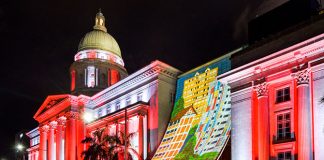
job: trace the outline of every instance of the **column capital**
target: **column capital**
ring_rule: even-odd
[[[39,129],[40,132],[48,132],[49,130],[49,126],[47,125],[42,125],[44,126],[40,126]]]
[[[68,111],[65,115],[66,119],[78,119],[79,117],[79,113],[77,112],[70,111],[69,113]]]
[[[56,129],[58,123],[56,122],[58,121],[52,121],[49,123],[50,129]]]
[[[140,112],[136,114],[138,115],[136,116],[140,116],[144,117],[145,115],[145,114]]]
[[[65,116],[61,116],[63,117],[60,117],[57,119],[58,125],[64,126],[66,122],[66,118],[67,119]]]
[[[309,75],[310,71],[309,69],[306,69],[299,71],[291,75],[296,79],[298,87],[300,85],[306,84],[307,86],[309,83]]]
[[[256,85],[254,88],[256,92],[258,97],[267,96],[268,96],[268,83],[264,82],[263,83]]]

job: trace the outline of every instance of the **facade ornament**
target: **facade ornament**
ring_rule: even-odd
[[[48,132],[49,130],[49,126],[48,125],[44,125],[40,127],[39,126],[39,131],[42,132]]]
[[[309,84],[309,74],[310,70],[309,69],[305,69],[305,70],[300,71],[294,74],[293,73],[293,77],[297,80],[297,85],[308,84]]]
[[[255,86],[255,88],[256,92],[258,97],[264,96],[268,96],[268,84],[265,82],[262,83]]]
[[[56,129],[58,123],[56,122],[58,121],[53,121],[49,123],[50,129]]]
[[[57,120],[59,126],[60,125],[64,126],[66,122],[66,117],[62,116],[63,117],[59,117]]]
[[[137,116],[140,116],[144,117],[145,115],[145,113],[139,112]]]
[[[79,114],[80,113],[71,111],[67,113],[66,114],[66,119],[78,119],[79,118]]]

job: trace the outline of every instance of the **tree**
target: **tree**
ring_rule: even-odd
[[[84,157],[84,160],[101,160],[108,159],[108,156],[106,142],[107,137],[104,134],[104,129],[98,129],[93,133],[93,137],[87,137],[83,140],[80,142],[86,144],[90,144],[88,149],[87,150],[82,152],[82,157]]]
[[[131,133],[126,136],[124,133],[120,132],[116,135],[110,135],[104,134],[104,129],[98,129],[93,133],[93,137],[87,137],[81,142],[86,144],[90,144],[88,149],[82,153],[83,158],[84,156],[84,160],[118,160],[125,159],[130,160],[134,159],[131,157],[136,156],[138,160],[142,159],[140,155],[137,152],[131,145],[130,141],[131,139],[136,133]],[[125,150],[127,154],[125,158]],[[126,148],[125,146],[126,143]]]
[[[138,160],[140,160],[142,159],[140,155],[137,152],[131,145],[131,138],[135,136],[136,133],[131,133],[126,136],[124,133],[120,132],[119,133],[119,137],[118,135],[108,136],[107,140],[108,144],[108,151],[109,159],[112,160],[124,159],[131,160],[133,156],[136,156]],[[126,159],[124,156],[126,155]],[[125,153],[126,151],[126,154]]]

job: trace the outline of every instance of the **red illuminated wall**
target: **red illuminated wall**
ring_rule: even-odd
[[[118,82],[120,78],[119,77],[119,72],[117,70],[111,69],[110,72],[110,81],[111,85],[112,85]]]
[[[71,90],[72,92],[75,88],[75,70],[72,70],[71,73]]]

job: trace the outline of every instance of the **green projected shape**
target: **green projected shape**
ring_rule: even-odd
[[[184,159],[216,159],[222,151],[228,140],[230,135],[231,125],[230,118],[231,120],[230,89],[228,85],[223,84],[216,79],[218,68],[214,68],[212,69],[208,68],[202,73],[197,72],[192,76],[184,80],[183,87],[181,87],[182,96],[177,101],[174,106],[171,116],[171,119],[161,143],[154,156],[153,159],[175,159],[179,160]]]

